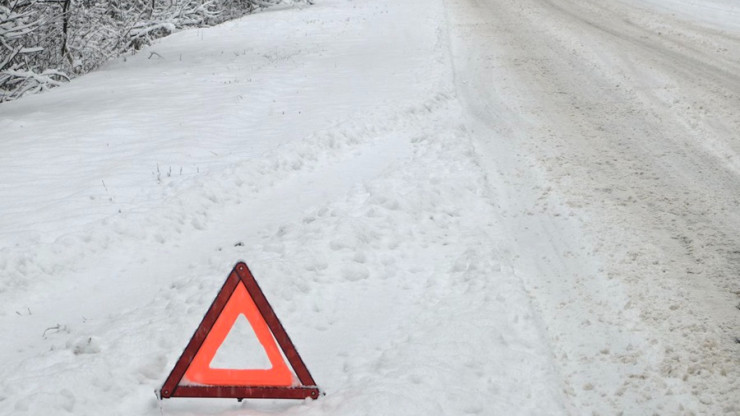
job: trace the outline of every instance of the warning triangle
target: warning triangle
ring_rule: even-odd
[[[254,385],[287,386],[292,385],[292,375],[283,358],[265,321],[260,314],[254,302],[249,296],[245,286],[239,282],[220,315],[214,324],[199,350],[193,359],[185,374],[185,380],[192,383],[212,385]],[[271,365],[271,369],[229,369],[211,368],[211,363],[217,351],[224,341],[237,319],[242,314],[246,317],[265,351]]]
[[[232,271],[159,392],[159,398],[188,397],[254,398],[317,399],[320,392],[299,354],[250,271],[245,263],[239,261]],[[240,316],[245,316],[270,362],[270,368],[246,369],[212,368],[211,364],[219,348]]]

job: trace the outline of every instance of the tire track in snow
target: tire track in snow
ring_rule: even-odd
[[[190,230],[208,227],[209,212],[225,204],[235,205],[296,175],[319,170],[323,164],[337,162],[365,145],[414,126],[415,119],[424,117],[424,113],[444,105],[450,99],[443,94],[429,99],[418,106],[370,112],[358,121],[341,122],[321,132],[315,133],[299,141],[281,146],[257,159],[235,164],[201,178],[197,177],[185,181],[163,178],[164,205],[141,214],[133,212],[102,220],[94,227],[79,233],[70,233],[51,243],[36,242],[32,249],[26,245],[0,248],[0,269],[7,278],[0,281],[0,296],[7,292],[4,313],[11,314],[20,307],[12,302],[12,295],[28,290],[27,284],[44,284],[60,273],[75,268],[89,257],[107,251],[111,245],[130,242],[153,241],[164,245],[167,235],[180,235]]]
[[[602,29],[620,25],[613,15],[588,15],[598,29],[537,2],[447,2],[456,8],[458,84],[478,122],[481,149],[495,161],[491,166],[513,190],[507,210],[513,230],[520,230],[521,267],[528,269],[524,279],[544,313],[553,346],[578,413],[587,408],[599,412],[734,413],[738,408],[736,392],[737,348],[732,336],[739,326],[735,303],[738,239],[726,230],[738,229],[737,198],[738,179],[732,159],[736,144],[731,128],[737,125],[736,98],[711,85],[726,85],[732,93],[737,87],[737,77],[697,68],[710,79],[688,77],[697,58],[666,51],[658,58],[641,48],[625,48],[631,43],[605,35]],[[676,101],[663,102],[667,95],[691,102],[688,110],[681,110]],[[717,117],[701,117],[698,110],[701,105]],[[689,114],[696,125],[684,127],[683,114]],[[677,58],[678,71],[665,63]],[[716,140],[708,148],[703,141]]]

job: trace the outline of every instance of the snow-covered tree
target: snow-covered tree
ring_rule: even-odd
[[[53,2],[42,5],[36,0],[5,0],[0,5],[0,102],[19,97],[26,93],[40,91],[57,85],[68,77],[55,63],[57,55],[61,53],[53,50],[55,46],[59,47],[64,40],[54,34],[53,24],[62,13],[61,8],[63,2]]]

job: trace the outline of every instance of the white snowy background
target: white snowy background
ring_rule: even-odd
[[[740,4],[732,0],[623,0],[608,2],[578,0],[318,0],[311,6],[277,7],[211,28],[182,31],[52,91],[0,105],[0,415],[375,415],[740,414],[740,226]],[[159,401],[154,397],[236,260],[246,260],[326,396],[314,402],[175,399]]]

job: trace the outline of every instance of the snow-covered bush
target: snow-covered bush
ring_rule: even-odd
[[[63,42],[63,36],[60,26],[56,24],[63,12],[63,2],[50,1],[40,8],[37,0],[5,0],[0,3],[0,102],[17,98],[28,92],[37,92],[56,85],[68,78],[63,69],[59,67],[54,49],[60,48]]]
[[[111,58],[138,49],[156,39],[183,28],[209,26],[250,13],[256,9],[280,3],[284,0],[0,0],[0,102],[11,100],[30,92],[37,92],[57,85],[73,76],[85,73],[95,69]]]

